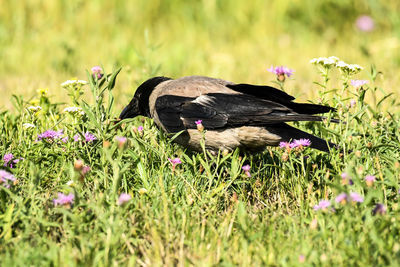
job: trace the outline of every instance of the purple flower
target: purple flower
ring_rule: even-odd
[[[250,165],[247,164],[247,165],[242,166],[242,169],[245,171],[250,171],[251,168]]]
[[[14,156],[12,153],[8,153],[3,156],[4,165],[2,165],[6,167],[9,166],[11,168],[15,167],[13,165],[14,162],[16,164],[19,160],[17,159],[13,161],[11,160],[15,157]]]
[[[81,140],[80,136],[81,135],[77,134],[73,136],[74,141],[77,142]]]
[[[348,197],[346,193],[342,193],[340,194],[335,198],[335,202],[338,203],[344,203],[346,202]]]
[[[182,163],[180,159],[181,158],[176,158],[174,159],[168,158],[169,162],[174,166]]]
[[[131,197],[130,195],[126,193],[122,193],[122,195],[121,193],[118,199],[118,205],[122,205],[129,201],[130,199],[131,201]]]
[[[331,204],[329,200],[322,200],[317,204],[319,205],[315,205],[314,208],[315,211],[320,210],[324,210],[324,211],[328,209],[328,208]]]
[[[202,124],[202,120],[198,120],[196,121],[195,122],[196,126],[198,131],[202,132],[204,130],[204,126]]]
[[[24,160],[24,158],[20,157],[22,158],[16,159],[15,160],[14,158],[13,163],[16,164],[20,161]]]
[[[298,260],[300,263],[304,263],[306,259],[305,255],[302,254],[298,256]]]
[[[266,71],[268,71],[275,74],[279,77],[280,76],[285,76],[290,77],[293,73],[295,71],[284,66],[275,66],[277,67],[272,66]]]
[[[302,147],[306,147],[311,145],[311,141],[308,139],[295,139],[290,145],[291,148]]]
[[[350,176],[345,172],[344,171],[341,175],[342,180],[342,184],[345,185],[352,185],[354,184],[352,180],[351,178],[350,180]]]
[[[373,30],[375,26],[374,20],[369,16],[367,15],[361,15],[363,16],[359,16],[356,21],[356,25],[359,30],[365,32],[369,32]]]
[[[90,143],[91,142],[92,142],[97,139],[94,135],[89,132],[87,132],[84,134],[85,140],[85,141]]]
[[[365,178],[366,183],[368,187],[374,186],[373,185],[376,179],[376,177],[372,175],[367,175]]]
[[[350,196],[350,199],[354,202],[362,203],[364,200],[364,198],[359,194],[355,192],[351,192],[349,196]]]
[[[13,158],[14,157],[12,153],[8,153],[3,156],[4,166],[7,166],[8,164]]]
[[[280,148],[290,148],[290,143],[288,142],[280,142],[279,144]]]
[[[123,148],[127,142],[127,138],[122,136],[119,136],[115,137],[115,139],[118,143],[118,147],[121,148]]]
[[[93,77],[98,77],[96,78],[101,79],[103,75],[103,71],[101,67],[99,66],[95,66],[91,68],[91,70]]]
[[[376,204],[376,205],[372,212],[374,214],[372,215],[380,214],[378,215],[382,215],[386,214],[387,210],[386,206],[383,204],[380,203]]]
[[[85,176],[89,171],[90,173],[91,167],[90,166],[83,166],[82,170],[81,171],[82,176]]]
[[[144,129],[143,126],[138,126],[137,130],[140,135],[142,134]]]
[[[38,135],[37,140],[40,141],[44,139],[47,140],[53,140],[60,139],[63,135],[63,130],[56,131],[52,130],[48,130]]]
[[[67,143],[68,141],[68,136],[66,136],[61,139],[61,140],[63,143]]]
[[[0,170],[0,184],[5,187],[8,188],[16,181],[16,179],[13,174],[10,173],[4,170]]]
[[[247,165],[242,166],[242,169],[248,177],[251,177],[250,170],[251,169],[250,165],[247,164]]]
[[[352,86],[357,88],[362,86],[370,82],[367,80],[351,80],[351,84]]]
[[[62,193],[58,193],[58,198],[53,199],[53,202],[55,206],[60,205],[71,205],[73,203],[74,199],[74,195],[75,194],[71,193],[67,195],[66,195]]]
[[[350,101],[350,107],[354,107],[356,104],[356,100],[352,99]]]
[[[174,171],[176,166],[177,165],[182,163],[180,159],[181,158],[176,158],[174,159],[168,158],[168,160],[172,165],[172,171]]]
[[[117,142],[126,143],[127,142],[127,138],[122,136],[116,136],[115,139]]]
[[[365,178],[366,181],[374,182],[376,178],[375,176],[371,175],[367,175]]]

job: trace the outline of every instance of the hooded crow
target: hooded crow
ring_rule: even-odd
[[[192,150],[201,151],[201,141],[204,140],[206,149],[213,152],[226,150],[231,151],[237,148],[251,152],[259,152],[265,150],[266,146],[277,146],[281,141],[290,142],[291,140],[305,138],[311,140],[311,147],[327,152],[334,144],[290,126],[285,122],[302,121],[321,121],[325,118],[314,114],[324,113],[334,111],[332,107],[314,104],[292,102],[295,98],[280,90],[269,86],[245,84],[237,84],[224,80],[201,76],[189,76],[173,80],[166,77],[155,77],[146,81],[138,87],[133,98],[120,115],[120,119],[132,118],[140,115],[153,118],[156,125],[166,132],[172,134],[181,133],[174,141]],[[200,119],[205,131],[198,131],[196,123]]]

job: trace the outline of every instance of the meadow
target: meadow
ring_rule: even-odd
[[[400,225],[399,204],[400,146],[398,89],[400,64],[400,5],[398,1],[303,0],[255,1],[251,3],[236,0],[170,1],[151,0],[145,1],[42,1],[38,0],[16,1],[2,0],[0,4],[0,103],[0,266],[7,266],[251,266],[326,266],[339,265],[362,266],[398,266],[400,262]],[[237,151],[215,155],[191,152],[175,144],[147,118],[140,117],[120,122],[115,120],[140,83],[155,75],[178,77],[189,75],[204,75],[240,82],[272,85],[294,95],[298,100],[329,104],[338,110],[328,116],[341,119],[341,123],[322,122],[294,123],[297,127],[336,143],[341,147],[325,153],[305,147],[267,147],[264,153],[252,155]],[[272,66],[288,66],[294,73],[282,82],[268,70]]]

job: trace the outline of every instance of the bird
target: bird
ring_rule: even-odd
[[[307,103],[293,103],[294,97],[281,90],[265,85],[255,85],[243,83],[234,83],[226,80],[202,76],[188,76],[175,79],[162,76],[158,76],[149,79],[142,83],[136,90],[132,99],[119,116],[120,120],[131,118],[141,115],[153,119],[158,128],[175,137],[174,142],[194,151],[203,151],[203,146],[208,151],[215,153],[219,151],[233,151],[238,147],[241,151],[254,152],[263,152],[267,146],[277,146],[282,142],[290,142],[294,140],[307,139],[311,141],[310,147],[326,152],[337,145],[318,137],[300,130],[288,124],[288,122],[303,121],[322,121],[327,118],[316,114],[332,112],[336,110],[329,106]],[[335,119],[330,120],[334,123],[339,121]],[[196,126],[201,123],[201,130]]]

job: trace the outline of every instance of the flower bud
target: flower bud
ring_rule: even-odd
[[[83,164],[84,164],[82,160],[75,160],[74,165],[74,170],[77,171],[81,171],[83,168]]]

